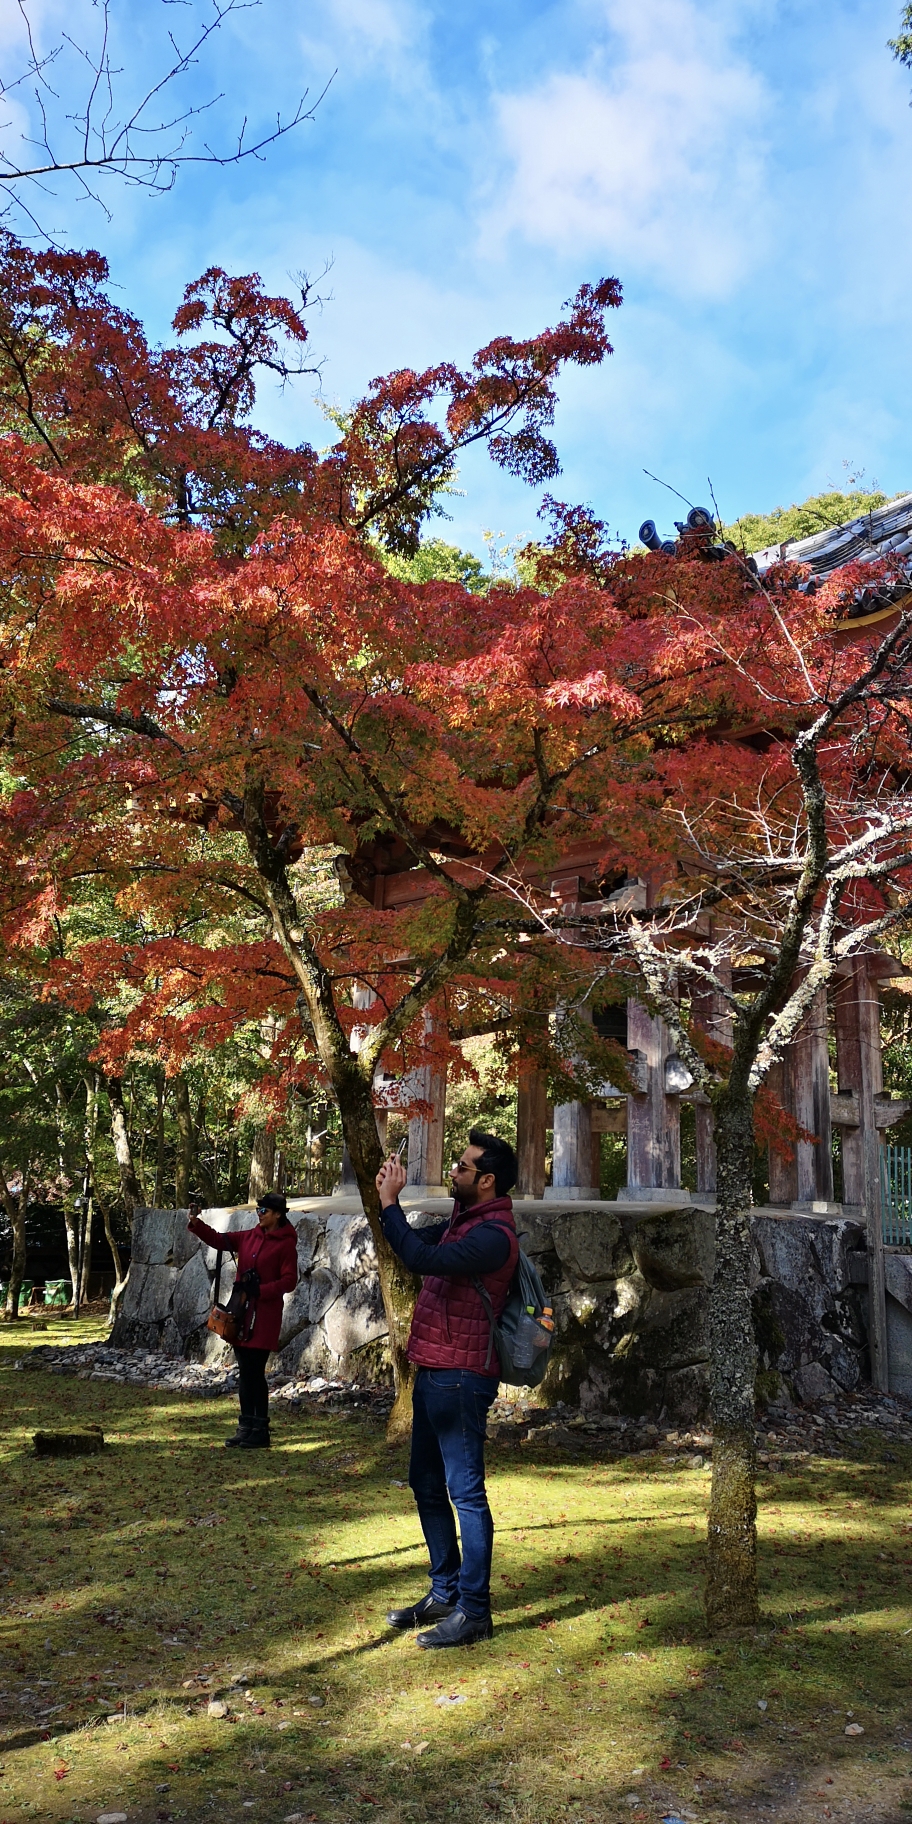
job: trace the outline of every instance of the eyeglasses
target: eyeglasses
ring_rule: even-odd
[[[481,1175],[478,1168],[473,1166],[472,1162],[455,1159],[451,1161],[451,1169],[457,1173],[464,1173],[469,1171],[473,1171],[476,1177]]]

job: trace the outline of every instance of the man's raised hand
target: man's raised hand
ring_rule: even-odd
[[[384,1208],[396,1202],[407,1180],[406,1170],[398,1156],[390,1153],[377,1175],[375,1182]]]

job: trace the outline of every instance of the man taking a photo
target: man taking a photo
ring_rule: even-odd
[[[452,1165],[455,1206],[450,1220],[415,1231],[409,1227],[398,1201],[407,1176],[398,1158],[390,1156],[377,1176],[385,1237],[408,1270],[425,1276],[411,1325],[407,1356],[417,1367],[413,1396],[413,1422],[409,1478],[429,1554],[431,1592],[410,1606],[388,1612],[389,1625],[403,1630],[431,1623],[416,1639],[422,1649],[468,1645],[491,1636],[490,1581],[494,1526],[485,1490],[484,1452],[487,1412],[497,1392],[500,1368],[485,1307],[475,1281],[484,1285],[498,1319],[506,1302],[519,1251],[509,1192],[517,1176],[513,1147],[497,1137],[473,1128],[461,1158]],[[459,1519],[460,1551],[453,1508]]]

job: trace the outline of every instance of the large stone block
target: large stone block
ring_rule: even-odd
[[[200,1252],[202,1245],[200,1238],[188,1230],[186,1212],[176,1212],[174,1231],[172,1264],[179,1268],[183,1267],[196,1255]]]
[[[327,1268],[316,1268],[307,1281],[309,1296],[309,1321],[312,1325],[321,1323],[326,1313],[342,1292],[342,1281]]]
[[[619,1219],[606,1211],[583,1206],[577,1211],[555,1215],[551,1221],[553,1244],[562,1268],[573,1281],[596,1283],[614,1280],[629,1272],[633,1262],[630,1247]]]
[[[132,1245],[132,1258],[145,1264],[158,1265],[171,1265],[173,1260],[177,1216],[182,1215],[186,1223],[186,1213],[142,1207],[135,1210]]]
[[[555,1246],[553,1234],[553,1213],[549,1213],[543,1205],[537,1204],[533,1207],[524,1204],[515,1207],[514,1212],[516,1225],[524,1251],[531,1257],[537,1257],[544,1254],[554,1252]]]
[[[819,1320],[832,1309],[834,1296],[850,1285],[847,1254],[864,1245],[864,1230],[852,1220],[795,1215],[787,1218],[766,1217],[759,1211],[752,1220],[752,1232],[759,1255],[762,1275],[800,1294]]]
[[[135,1313],[136,1320],[142,1323],[153,1324],[163,1323],[170,1315],[173,1292],[178,1278],[177,1270],[169,1266],[152,1264],[147,1269],[143,1280],[140,1298]]]
[[[836,1399],[838,1390],[834,1381],[819,1362],[811,1362],[795,1371],[794,1379],[796,1390],[801,1400],[809,1404],[831,1402]]]
[[[821,1322],[815,1311],[815,1289],[812,1285],[810,1295],[774,1279],[763,1279],[753,1295],[754,1330],[758,1348],[758,1366],[762,1372],[772,1371],[783,1378],[798,1399],[811,1399],[814,1380],[804,1372],[812,1365],[818,1366],[829,1379],[848,1392],[863,1380],[867,1365],[865,1337],[857,1310],[851,1323],[845,1311],[853,1308],[848,1293],[831,1302]]]
[[[318,1352],[321,1333],[318,1327],[306,1326],[296,1332],[277,1354],[276,1361],[281,1372],[291,1375],[300,1375],[311,1372],[318,1372]]]
[[[205,1323],[213,1302],[212,1281],[204,1260],[202,1251],[198,1250],[196,1254],[180,1269],[174,1288],[171,1314],[180,1334],[185,1337]]]
[[[280,1334],[279,1349],[284,1350],[301,1331],[312,1328],[311,1311],[311,1280],[309,1275],[299,1279],[297,1287],[285,1300]]]
[[[629,1231],[630,1245],[639,1270],[649,1285],[660,1291],[671,1292],[691,1287],[708,1286],[712,1283],[715,1257],[715,1223],[712,1213],[701,1209],[692,1208],[658,1213],[645,1218]]]
[[[307,1274],[311,1269],[324,1234],[325,1224],[317,1217],[309,1214],[304,1216],[297,1216],[292,1219],[297,1238],[297,1259],[299,1276]]]
[[[363,1280],[349,1285],[327,1311],[322,1326],[327,1348],[345,1372],[352,1370],[356,1363],[357,1353],[386,1333],[387,1326],[378,1284]]]
[[[325,1241],[329,1269],[342,1283],[376,1270],[376,1253],[367,1219],[333,1211],[326,1222]]]

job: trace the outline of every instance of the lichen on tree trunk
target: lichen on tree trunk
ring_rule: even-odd
[[[348,1147],[362,1203],[371,1231],[377,1255],[379,1279],[388,1329],[388,1348],[394,1376],[395,1398],[386,1435],[391,1444],[410,1434],[414,1367],[407,1357],[407,1345],[417,1289],[416,1279],[403,1266],[386,1241],[380,1221],[380,1203],[375,1181],[383,1160],[371,1088],[352,1053],[348,1052],[338,1059],[333,1085],[339,1104],[345,1140]]]
[[[754,1420],[756,1357],[750,1290],[752,1251],[750,1220],[753,1150],[752,1097],[746,1088],[734,1091],[730,1082],[714,1099],[718,1173],[715,1270],[709,1301],[713,1470],[708,1532],[708,1556],[705,1608],[711,1630],[755,1626],[758,1619]]]

